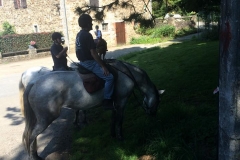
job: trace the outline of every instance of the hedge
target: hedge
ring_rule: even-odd
[[[0,38],[0,52],[5,53],[12,52],[23,51],[27,50],[29,45],[30,45],[30,41],[35,41],[36,43],[36,45],[35,45],[37,49],[41,49],[50,48],[52,44],[52,41],[51,36],[53,32],[42,32],[42,33],[24,34],[14,34],[2,36]]]

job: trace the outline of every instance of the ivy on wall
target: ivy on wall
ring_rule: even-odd
[[[50,48],[52,44],[52,40],[51,38],[52,32],[42,32],[42,33],[24,34],[16,34],[1,36],[0,39],[0,52],[5,53],[21,51],[24,51],[28,49],[31,41],[35,41],[36,43],[35,45],[37,49],[41,49]]]

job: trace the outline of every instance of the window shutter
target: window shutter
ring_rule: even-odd
[[[27,4],[26,0],[21,0],[21,3],[23,8],[27,8]]]
[[[92,6],[99,7],[99,0],[90,0],[90,6]]]
[[[14,0],[14,5],[15,9],[16,9],[20,8],[18,6],[17,0]]]

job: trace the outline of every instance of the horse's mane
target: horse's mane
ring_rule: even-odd
[[[150,78],[146,72],[147,71],[145,71],[142,69],[130,63],[114,59],[106,59],[106,61],[105,59],[106,63],[108,63],[112,66],[117,66],[119,70],[126,70],[125,67],[128,66],[129,66],[135,70],[142,74],[142,78],[144,78],[147,84],[151,84],[153,86],[154,90],[155,93],[156,91],[156,95],[158,95],[158,91],[156,87],[150,79]]]

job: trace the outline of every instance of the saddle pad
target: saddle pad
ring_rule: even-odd
[[[79,73],[79,75],[83,81],[83,83],[84,87],[88,93],[93,93],[103,88],[104,88],[104,80],[103,80],[98,77],[93,73],[83,74]]]

